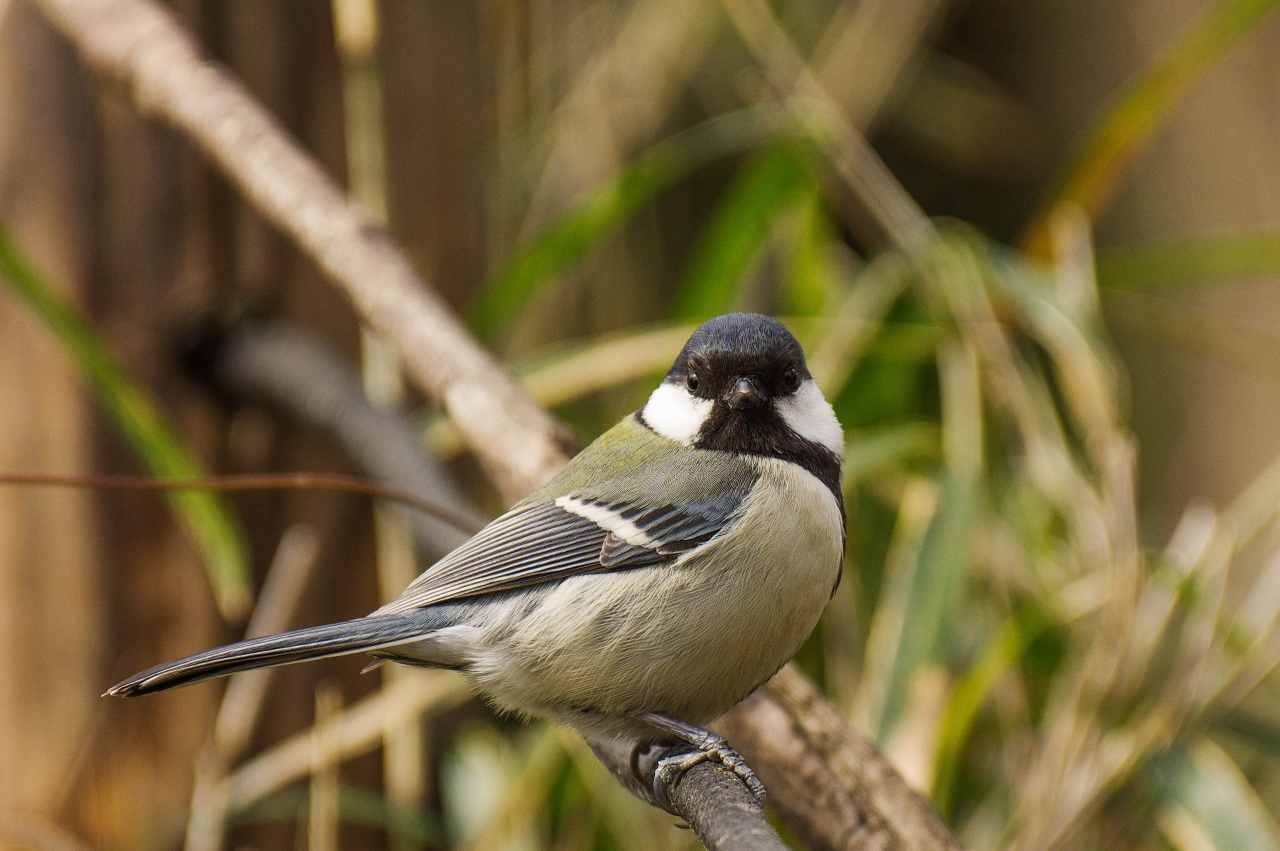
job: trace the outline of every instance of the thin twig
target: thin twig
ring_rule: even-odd
[[[375,484],[364,479],[342,474],[291,472],[287,473],[235,474],[189,479],[161,479],[145,476],[103,474],[0,473],[0,485],[51,487],[102,490],[125,490],[163,492],[199,491],[238,492],[292,490],[329,491],[358,494],[402,504],[441,520],[457,532],[472,534],[483,525],[474,516],[443,503],[423,497],[409,491]]]
[[[346,151],[351,193],[383,225],[389,221],[382,75],[377,52],[381,25],[380,14],[374,0],[332,0],[333,19],[343,76]],[[415,718],[404,724],[387,728],[383,748],[383,776],[387,802],[408,811],[420,810],[426,801],[425,730]],[[381,601],[391,601],[418,573],[412,532],[404,515],[385,506],[374,506],[375,557]],[[400,361],[394,346],[372,330],[361,329],[362,385],[371,404],[381,410],[396,410],[404,401],[404,383]],[[414,673],[396,665],[383,667],[380,675],[387,681]],[[404,839],[392,833],[388,839],[392,851],[408,851]]]

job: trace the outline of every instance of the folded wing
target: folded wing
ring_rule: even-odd
[[[495,520],[471,539],[420,575],[399,597],[374,614],[393,614],[454,599],[479,596],[562,579],[577,574],[641,567],[675,560],[729,528],[739,516],[750,486],[681,504],[657,506],[603,500],[573,493],[548,501],[520,506]]]

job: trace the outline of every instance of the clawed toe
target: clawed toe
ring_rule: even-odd
[[[689,750],[670,754],[658,760],[652,780],[652,789],[654,796],[664,809],[671,810],[670,792],[686,771],[709,758],[708,754],[699,750]]]
[[[669,793],[684,773],[699,763],[713,758],[732,771],[748,788],[762,806],[766,796],[765,788],[740,754],[730,747],[724,737],[706,729],[660,713],[645,713],[639,719],[690,746],[690,750],[682,750],[670,753],[658,761],[652,783],[654,797],[666,809],[671,810]]]
[[[665,809],[671,810],[670,792],[683,774],[701,762],[713,759],[732,771],[747,787],[762,806],[766,798],[765,787],[742,757],[722,740],[703,749],[695,749],[673,753],[659,760],[653,776],[652,789],[655,797]]]

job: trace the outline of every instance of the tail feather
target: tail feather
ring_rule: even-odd
[[[425,609],[397,615],[367,617],[246,640],[215,648],[142,671],[109,688],[103,696],[138,696],[250,669],[282,665],[384,648],[417,640],[442,627],[440,614]]]

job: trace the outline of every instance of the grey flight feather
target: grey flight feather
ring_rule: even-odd
[[[749,490],[741,489],[679,506],[650,506],[569,494],[567,504],[544,502],[517,508],[501,517],[416,579],[400,597],[378,610],[378,615],[405,612],[443,602],[491,594],[593,572],[666,563],[706,542],[732,525]],[[618,529],[624,526],[633,532],[631,540]]]
[[[384,648],[416,640],[451,623],[455,616],[447,606],[400,615],[367,617],[236,642],[154,667],[134,675],[108,689],[103,696],[138,696],[244,670],[281,665]]]

